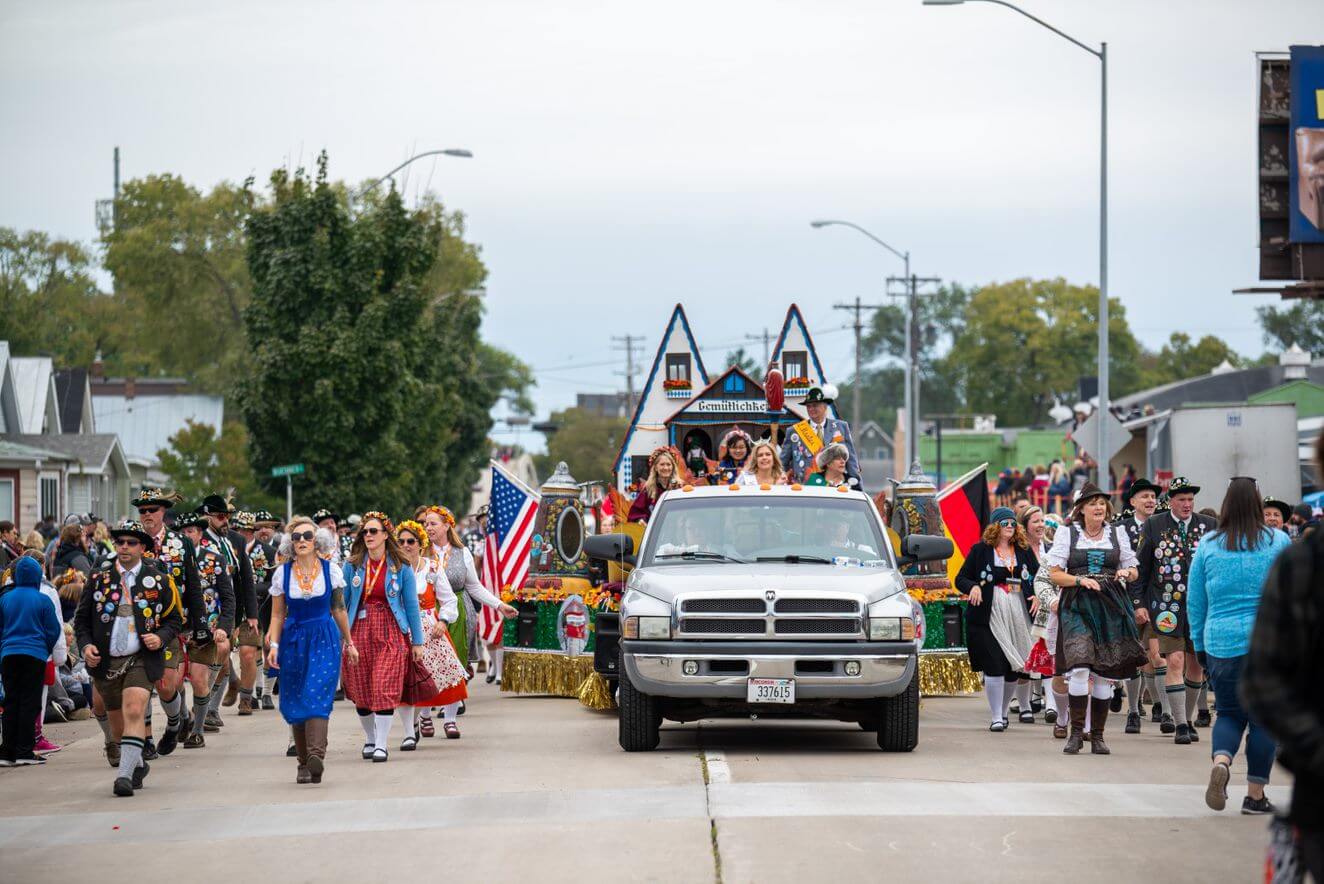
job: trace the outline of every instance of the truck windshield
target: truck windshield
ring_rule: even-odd
[[[792,498],[782,497],[757,502],[707,497],[688,500],[669,499],[653,516],[641,565],[730,561],[739,562],[772,561],[811,564],[847,559],[875,564],[890,563],[889,547],[868,502],[857,499]]]

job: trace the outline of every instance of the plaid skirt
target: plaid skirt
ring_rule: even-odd
[[[346,654],[342,661],[342,680],[346,696],[357,708],[378,711],[390,711],[400,704],[406,671],[409,646],[392,612],[385,606],[366,606],[366,617],[356,618],[351,630],[351,636],[359,654],[358,664],[351,663]]]

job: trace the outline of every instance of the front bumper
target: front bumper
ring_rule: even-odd
[[[914,675],[917,659],[914,642],[841,642],[648,641],[634,640],[620,642],[626,674],[637,689],[649,695],[693,699],[720,699],[744,701],[747,695],[747,678],[794,678],[797,700],[865,699],[895,696],[904,692]],[[847,677],[844,670],[848,660],[860,663],[860,675]],[[683,673],[683,661],[696,661],[700,671],[690,677]]]

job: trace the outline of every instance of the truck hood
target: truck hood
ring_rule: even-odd
[[[671,605],[678,594],[699,591],[752,591],[837,592],[858,593],[870,604],[905,590],[904,580],[893,567],[868,567],[813,564],[701,562],[682,562],[634,569],[626,587]]]

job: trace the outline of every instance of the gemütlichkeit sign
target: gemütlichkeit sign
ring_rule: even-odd
[[[765,414],[767,406],[762,399],[707,399],[695,402],[687,411],[703,413],[722,413]]]

